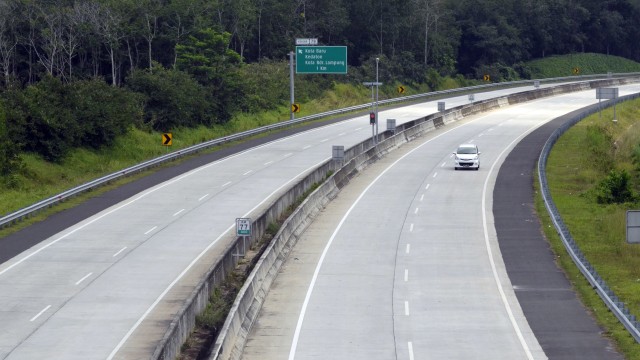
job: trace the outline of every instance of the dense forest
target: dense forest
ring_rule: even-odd
[[[640,13],[637,0],[313,0],[0,0],[0,176],[9,173],[24,151],[34,152],[51,161],[58,161],[73,147],[99,147],[107,145],[132,126],[163,131],[180,126],[207,125],[226,122],[236,113],[271,109],[286,103],[288,98],[287,54],[294,49],[295,38],[318,38],[321,45],[347,45],[349,75],[300,75],[296,81],[307,81],[296,96],[309,97],[331,86],[334,81],[362,82],[370,76],[375,57],[381,58],[381,81],[428,83],[441,76],[477,78],[490,69],[496,81],[529,77],[522,62],[558,54],[593,52],[620,56],[639,61]]]

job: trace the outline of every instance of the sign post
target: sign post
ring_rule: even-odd
[[[602,109],[601,106],[601,100],[604,99],[617,99],[619,93],[618,88],[596,88],[596,97],[599,101],[600,114],[600,118],[602,117],[601,114]],[[616,111],[616,103],[614,103],[614,111],[613,122],[615,123],[617,122]]]
[[[247,237],[250,237],[252,229],[251,222],[251,218],[236,218],[236,237],[242,237],[242,253],[237,252],[237,242],[236,245],[236,254],[233,256],[243,257],[246,253],[247,247],[246,243]]]

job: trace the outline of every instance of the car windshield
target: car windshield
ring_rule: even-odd
[[[457,151],[458,154],[476,154],[477,152],[476,148],[474,147],[459,147]]]

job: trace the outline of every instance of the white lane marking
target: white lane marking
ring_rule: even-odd
[[[31,317],[30,322],[32,322],[34,321],[50,308],[51,308],[51,305],[48,305],[36,315],[32,318]]]
[[[346,133],[343,132],[343,133],[338,134],[338,136],[344,136]]]
[[[195,264],[199,262],[202,257],[221,239],[228,233],[236,227],[235,222],[230,226],[195,257],[191,262],[168,286],[156,299],[145,312],[124,336],[112,351],[106,360],[112,360],[125,343],[131,336],[133,333],[173,287],[188,273]],[[300,176],[316,168],[331,158],[327,157],[296,175],[276,189],[241,217],[247,217],[254,211],[261,206],[293,181],[297,181]]]
[[[206,194],[204,195],[197,200],[199,201],[201,201],[210,195],[208,194]]]
[[[427,184],[425,188],[425,190],[428,190],[430,186],[430,184]]]
[[[405,315],[408,316],[410,315],[409,310],[409,302],[407,301],[404,302],[405,311]]]
[[[157,229],[157,226],[154,226],[154,227],[145,232],[144,235],[147,235],[156,229]]]
[[[545,124],[541,123],[533,126],[515,139],[508,145],[504,149],[498,156],[487,173],[485,180],[482,193],[482,215],[485,244],[489,259],[494,279],[502,301],[513,328],[528,359],[533,360],[533,356],[518,324],[516,320],[503,288],[503,286],[498,274],[491,247],[488,231],[486,201],[489,181],[492,177],[492,174],[499,161],[508,150],[530,132]]]
[[[250,170],[248,171],[244,173],[243,172],[243,176],[245,176],[250,174],[254,171],[252,170]]]
[[[265,166],[267,166],[273,163],[275,161],[271,161],[264,163]]]
[[[443,162],[441,165],[441,167],[444,167],[446,164],[446,162]]]
[[[284,154],[283,157],[284,158],[286,158],[294,154],[292,153],[286,153],[288,154]]]
[[[424,199],[424,194],[422,194],[420,200],[421,201],[425,200]]]
[[[474,141],[474,139],[471,139],[467,142],[469,143],[473,143]]]
[[[413,349],[412,342],[408,342],[409,359],[410,360],[414,360],[414,354]]]
[[[438,174],[437,171],[435,174],[434,172],[433,178],[436,178]]]
[[[90,273],[86,275],[75,283],[76,287],[78,285],[88,278],[93,274],[91,271]]]
[[[409,273],[408,269],[405,269],[404,272],[404,281],[407,282],[408,282],[408,279]]]
[[[406,254],[409,254],[410,252],[410,244],[407,244],[406,247]]]
[[[449,158],[453,158],[453,156],[455,155],[451,154],[450,153]]]
[[[490,132],[494,130],[494,129],[495,128],[491,128],[486,131]]]
[[[221,186],[224,187],[225,187],[231,184],[233,182],[229,181],[227,182],[226,183]]]
[[[410,230],[408,231],[413,232],[414,226],[413,222],[411,225],[410,223]]]
[[[480,137],[481,137],[485,134],[482,133],[477,136]]]
[[[182,209],[173,214],[174,217],[178,215],[184,211],[186,210],[184,209]]]
[[[307,145],[303,147],[303,150],[307,150],[307,149],[311,148],[311,145]]]
[[[419,208],[417,207],[414,212],[414,214],[417,214],[419,212]]]
[[[114,254],[113,257],[117,257],[119,255],[125,250],[128,248],[126,246],[124,247]]]
[[[362,129],[362,127],[359,127],[354,130],[357,131],[358,131]]]
[[[329,140],[328,138],[324,139],[319,142],[323,143]]]

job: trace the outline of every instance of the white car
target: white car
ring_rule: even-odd
[[[481,154],[479,151],[477,146],[473,144],[461,144],[454,153],[454,166],[455,170],[466,168],[472,169],[479,170],[480,164],[479,155]]]

